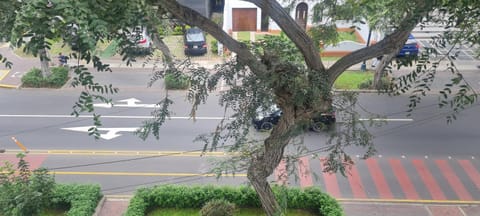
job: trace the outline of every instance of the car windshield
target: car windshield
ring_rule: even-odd
[[[193,33],[187,33],[186,38],[188,42],[201,42],[205,41],[204,38],[203,34],[200,32],[195,32]]]

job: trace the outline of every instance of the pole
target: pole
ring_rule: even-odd
[[[372,31],[372,28],[369,27],[369,32],[368,34],[366,47],[368,47],[370,44],[371,35]],[[361,66],[361,71],[365,72],[366,70],[366,61],[364,60]]]
[[[12,137],[12,139],[15,143],[15,144],[21,148],[24,152],[27,152],[27,148],[14,137]]]

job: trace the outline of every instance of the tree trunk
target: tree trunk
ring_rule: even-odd
[[[274,171],[282,159],[284,150],[292,138],[290,132],[295,125],[294,109],[293,106],[289,106],[285,107],[280,105],[283,113],[281,118],[278,123],[273,129],[269,137],[264,141],[264,148],[262,152],[257,152],[257,154],[253,156],[249,168],[248,166],[247,176],[259,196],[263,208],[268,216],[280,215],[282,210],[279,205],[267,179]]]
[[[381,60],[376,67],[372,87],[375,89],[380,90],[382,87],[382,78],[385,74],[385,68],[391,61],[396,54],[389,54],[385,56]]]
[[[38,51],[38,53],[40,58],[41,64],[41,69],[42,75],[44,78],[49,76],[50,75],[49,64],[50,59],[49,58],[47,55],[47,51],[46,48],[43,48]]]

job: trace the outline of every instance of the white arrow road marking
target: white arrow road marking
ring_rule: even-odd
[[[100,103],[94,104],[94,107],[108,108],[117,107],[125,107],[144,108],[156,108],[159,106],[155,104],[136,104],[142,101],[135,98],[127,98],[129,99],[118,100],[117,102],[125,103],[127,104],[122,104],[104,103]]]
[[[134,132],[138,130],[140,128],[134,127],[130,127],[128,128],[97,128],[97,130],[102,131],[107,131],[106,133],[102,134],[100,134],[100,138],[107,139],[105,140],[110,140],[120,136],[123,134],[116,134],[119,132]],[[89,129],[95,126],[84,126],[82,127],[76,127],[66,128],[62,128],[60,129],[66,130],[82,132],[89,132]]]
[[[1,115],[0,113],[0,119],[1,117],[20,118],[93,118],[93,115],[79,115],[78,117],[71,115]],[[107,115],[103,116],[102,114],[101,118],[125,119],[150,119],[155,117],[149,116],[125,116]],[[186,116],[173,116],[171,117],[167,117],[167,119],[174,120],[192,120],[192,117]],[[207,117],[195,117],[196,120],[221,120],[225,118],[221,117],[211,117],[205,116]],[[233,120],[233,118],[227,118],[225,119]]]

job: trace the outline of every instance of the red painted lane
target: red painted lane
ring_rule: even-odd
[[[310,168],[309,164],[308,157],[301,157],[298,162],[299,172],[300,181],[300,185],[303,189],[303,187],[308,187],[313,185],[312,177],[311,175]]]
[[[39,168],[46,158],[48,156],[44,155],[26,155],[24,159],[27,161],[30,166],[30,169],[33,170]],[[16,168],[19,160],[15,155],[0,155],[0,165],[3,165],[5,160],[13,164],[14,166],[14,168]]]
[[[406,171],[404,167],[402,165],[400,160],[396,159],[390,159],[389,162],[394,174],[404,193],[406,199],[411,199],[416,200],[420,199],[420,198]]]
[[[428,190],[433,200],[446,200],[446,198],[443,192],[434,178],[422,160],[414,159],[412,162],[417,171],[417,172],[420,176],[424,184]]]
[[[451,187],[455,192],[460,200],[473,200],[472,196],[470,194],[466,189],[465,187],[446,160],[436,160],[437,167],[441,170],[442,175],[444,176]]]
[[[347,176],[348,180],[352,190],[354,198],[367,198],[362,181],[361,180],[359,173],[357,169],[353,164],[351,167],[350,165],[350,171]]]
[[[478,190],[480,190],[480,174],[479,172],[473,165],[469,160],[458,160],[458,162],[463,169],[464,169],[466,173],[469,177],[471,181],[475,184]]]
[[[374,182],[380,197],[381,198],[393,199],[394,198],[391,192],[388,184],[379,165],[378,164],[377,160],[371,158],[366,160],[367,167]]]
[[[332,173],[324,172],[323,171],[325,168],[323,164],[322,159],[320,159],[320,163],[322,168],[323,177],[325,184],[326,191],[331,195],[335,197],[336,198],[340,198],[342,197],[341,194],[336,176],[336,173]]]
[[[285,187],[288,183],[288,176],[286,168],[286,163],[284,159],[282,159],[279,164],[275,170],[275,174],[276,182],[280,185],[285,185]]]

